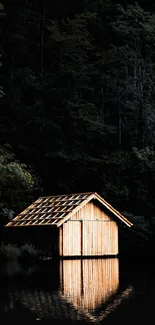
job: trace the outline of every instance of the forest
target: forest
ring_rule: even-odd
[[[122,233],[123,243],[130,249],[154,253],[152,247],[155,243],[155,96],[155,0],[140,0],[136,2],[124,0],[58,0],[54,2],[46,0],[6,0],[0,2],[0,228],[1,242],[3,238],[3,226],[10,219],[40,196],[95,191],[134,223],[133,231]]]

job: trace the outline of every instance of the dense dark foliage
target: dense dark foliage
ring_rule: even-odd
[[[121,0],[86,0],[76,1],[59,0],[54,3],[50,1],[10,1],[6,0],[0,7],[1,52],[0,97],[0,137],[2,164],[9,173],[6,149],[6,144],[13,153],[12,164],[18,159],[18,166],[21,172],[23,167],[20,161],[32,168],[24,169],[30,176],[34,177],[34,170],[40,179],[36,190],[36,185],[27,182],[25,196],[19,194],[17,184],[15,194],[5,195],[12,187],[10,176],[6,176],[8,182],[1,190],[1,209],[10,209],[17,212],[30,202],[33,197],[44,194],[51,195],[74,192],[96,191],[122,212],[128,213],[130,218],[136,222],[135,231],[140,239],[145,238],[145,242],[152,243],[154,232],[154,224],[155,198],[154,194],[155,180],[155,24],[155,8],[154,1],[142,0],[138,2]],[[19,173],[15,173],[16,183],[23,187],[18,179]]]

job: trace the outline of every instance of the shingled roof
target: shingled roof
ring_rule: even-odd
[[[65,195],[61,195],[45,197],[41,197],[38,199],[26,209],[18,215],[10,222],[5,226],[7,227],[30,226],[34,226],[49,225],[58,227],[67,220],[75,213],[87,203],[93,199],[99,202],[116,216],[120,220],[130,227],[132,226],[132,223],[128,220],[116,210],[107,202],[95,192],[89,192],[85,193],[71,194]]]

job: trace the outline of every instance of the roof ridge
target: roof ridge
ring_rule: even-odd
[[[62,194],[53,195],[41,196],[38,198],[44,198],[57,197],[66,196],[77,195],[81,195],[84,194],[82,195],[86,194],[84,195],[88,194],[92,195],[90,194],[94,194],[98,193],[94,191],[91,192],[78,192],[74,193]]]

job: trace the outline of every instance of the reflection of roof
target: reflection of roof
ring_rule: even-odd
[[[59,292],[52,292],[52,293],[45,291],[41,289],[31,289],[33,290],[27,289],[19,290],[16,288],[14,288],[12,293],[9,296],[9,304],[5,306],[5,310],[6,314],[10,311],[10,307],[11,305],[11,309],[17,309],[17,313],[18,311],[18,306],[22,305],[23,306],[28,310],[32,312],[36,315],[36,317],[43,319],[50,319],[48,318],[61,320],[64,319],[72,319],[76,320],[80,318],[83,319],[83,317],[78,311],[73,308],[73,306],[64,299]]]
[[[128,226],[131,227],[132,223],[128,220],[116,210],[107,202],[95,192],[90,192],[86,193],[82,193],[65,195],[52,196],[46,197],[41,197],[37,200],[31,205],[17,216],[10,222],[5,227],[14,226],[29,226],[46,225],[50,225],[59,227],[61,224],[67,220],[75,213],[87,203],[93,199],[97,201],[106,208],[114,215]]]
[[[66,297],[64,298],[60,292],[47,292],[41,289],[34,289],[28,290],[30,289],[19,290],[15,287],[9,295],[8,304],[5,305],[5,315],[9,314],[9,312],[14,310],[16,314],[17,318],[19,317],[18,312],[24,314],[22,306],[26,308],[26,310],[32,312],[34,317],[35,314],[37,319],[43,319],[72,320],[76,321],[79,320],[87,322],[93,322],[93,323],[102,321],[106,317],[112,312],[121,304],[124,299],[128,299],[132,295],[133,287],[128,287],[122,292],[114,297],[112,301],[96,315],[94,315],[90,312],[85,311],[83,308],[75,308],[69,300],[68,302]]]

